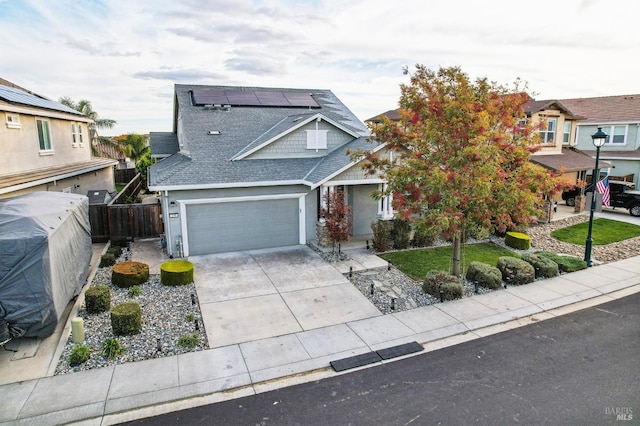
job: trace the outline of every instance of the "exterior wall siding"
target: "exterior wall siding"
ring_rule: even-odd
[[[352,235],[357,236],[372,234],[371,223],[377,221],[377,200],[373,199],[370,195],[379,188],[377,184],[365,185],[349,186],[348,190],[353,214]]]
[[[315,149],[307,149],[307,135],[306,130],[316,130],[316,122],[314,121],[286,135],[247,157],[251,159],[295,158],[321,157],[346,143],[354,137],[343,131],[324,121],[320,121],[318,124],[318,130],[328,130],[327,135],[327,149],[321,149],[316,151]]]
[[[601,152],[610,151],[632,151],[640,148],[640,123],[629,123],[627,129],[627,138],[625,144],[606,144],[601,148]],[[603,123],[601,124],[584,124],[578,125],[577,140],[577,148],[583,150],[592,150],[596,149],[593,145],[591,135],[596,132],[598,126],[602,126],[605,132],[610,133],[607,129],[611,124]],[[617,125],[622,123],[613,123]]]
[[[30,170],[40,169],[78,162],[89,161],[91,157],[91,153],[88,129],[86,123],[78,121],[70,121],[38,115],[19,114],[21,126],[20,128],[9,128],[6,124],[6,113],[1,113],[0,118],[0,138],[5,152],[10,152],[11,156],[0,156],[0,175],[6,175],[24,172]],[[51,145],[51,153],[40,153],[36,122],[36,118],[42,118],[48,120],[50,125]],[[71,123],[82,126],[83,144],[72,144]]]

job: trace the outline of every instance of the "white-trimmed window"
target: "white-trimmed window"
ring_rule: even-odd
[[[573,124],[569,121],[565,121],[564,124],[563,140],[563,144],[568,144],[570,143],[571,129],[571,124]]]
[[[76,129],[76,125],[75,123],[71,123],[72,144],[74,148],[78,146],[78,144]]]
[[[608,144],[622,145],[626,144],[627,132],[628,125],[612,125],[608,127],[608,132],[606,127],[603,128],[604,131],[608,133],[607,143]]]
[[[543,128],[539,131],[540,139],[542,145],[555,145],[556,123],[556,118],[548,118],[546,121],[546,126],[543,125]]]
[[[48,120],[40,118],[36,118],[37,134],[38,134],[39,146],[40,151],[52,151],[51,135],[50,130],[50,124]]]
[[[7,128],[20,129],[22,126],[20,120],[20,118],[18,114],[9,113],[5,113],[5,119]]]
[[[314,150],[323,149],[327,149],[327,136],[328,130],[306,130],[307,138],[307,149],[316,149]]]
[[[83,141],[82,124],[80,123],[71,123],[72,145],[74,147],[83,146]]]

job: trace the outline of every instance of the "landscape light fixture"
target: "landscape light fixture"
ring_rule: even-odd
[[[585,246],[585,255],[584,259],[588,267],[592,266],[591,254],[593,241],[592,238],[592,231],[594,214],[596,207],[596,192],[595,190],[597,182],[599,179],[599,164],[600,148],[606,143],[608,136],[605,132],[602,131],[602,127],[598,127],[597,131],[592,136],[591,134],[593,144],[596,148],[596,153],[595,166],[592,179],[592,191],[589,220],[588,231]]]

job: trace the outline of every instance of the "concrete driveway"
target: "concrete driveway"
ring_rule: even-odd
[[[382,315],[340,272],[307,246],[286,247],[199,256],[193,256],[188,259],[194,264],[194,279],[210,348],[219,347],[300,332]]]

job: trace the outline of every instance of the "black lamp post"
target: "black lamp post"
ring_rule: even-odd
[[[592,141],[596,149],[595,169],[594,169],[591,189],[592,187],[592,193],[588,231],[588,234],[586,240],[585,255],[584,259],[588,267],[592,266],[591,256],[592,246],[592,230],[594,213],[596,206],[596,185],[599,178],[599,161],[600,149],[606,142],[608,135],[604,132],[600,126],[592,136]]]

